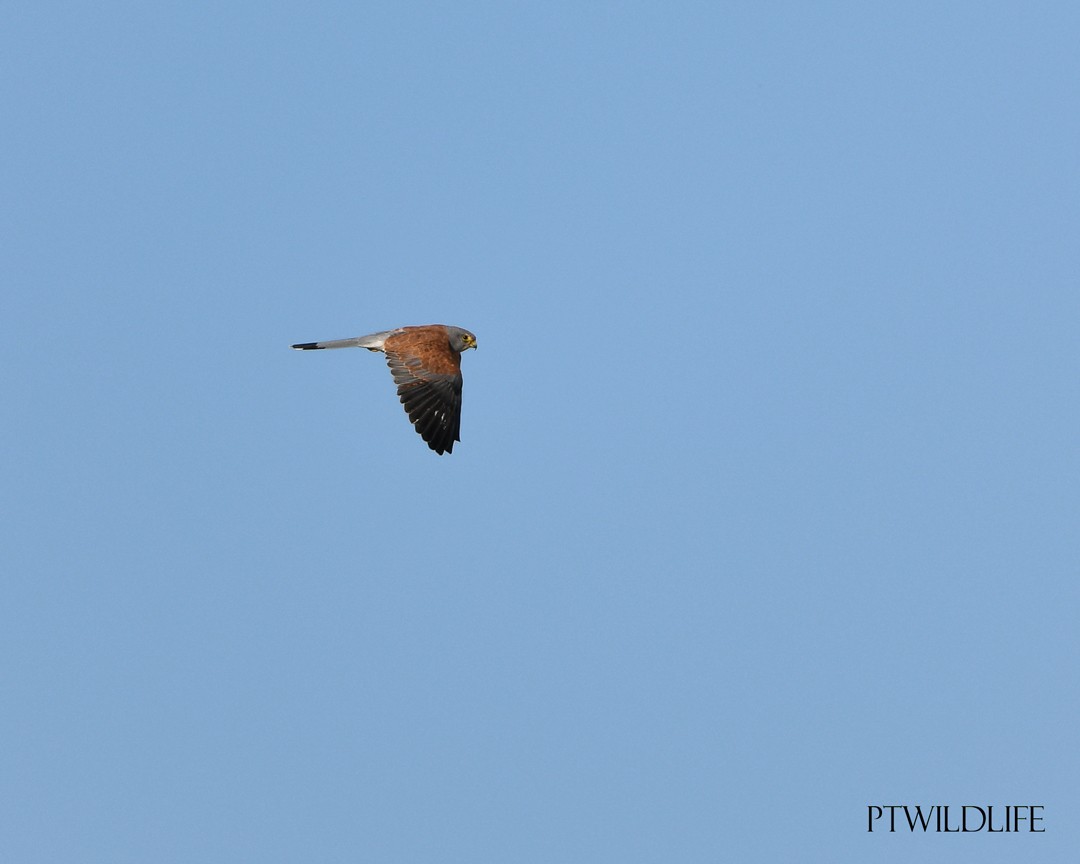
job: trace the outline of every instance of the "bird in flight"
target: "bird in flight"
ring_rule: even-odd
[[[454,442],[459,441],[462,382],[460,359],[463,351],[477,347],[475,335],[462,328],[444,325],[426,325],[405,327],[347,339],[295,344],[290,347],[300,350],[309,350],[360,347],[385,353],[402,404],[416,430],[432,450],[439,454],[452,452]]]

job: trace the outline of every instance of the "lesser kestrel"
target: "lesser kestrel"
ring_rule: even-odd
[[[460,369],[461,352],[477,346],[475,335],[462,328],[444,325],[426,325],[405,327],[353,338],[291,345],[293,349],[306,350],[360,347],[385,353],[402,404],[416,430],[432,450],[439,454],[452,452],[454,442],[459,441],[462,377]]]

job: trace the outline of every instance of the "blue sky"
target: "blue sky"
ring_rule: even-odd
[[[3,602],[0,606],[0,854],[24,862],[867,862],[1071,861],[1079,845],[1077,444],[1080,298],[1080,13],[1069,3],[102,3],[34,3],[0,11],[2,399]],[[409,427],[381,357],[363,351],[296,353],[288,345],[435,321],[468,327],[480,343],[466,358],[462,443],[438,458]],[[868,804],[1043,804],[1046,834],[1021,836],[866,834]]]

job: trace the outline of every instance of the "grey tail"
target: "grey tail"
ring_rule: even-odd
[[[382,350],[382,340],[378,338],[381,334],[374,334],[371,336],[355,337],[333,340],[324,340],[316,342],[294,344],[292,348],[302,350],[325,349],[333,349],[353,347],[366,347],[372,350]]]

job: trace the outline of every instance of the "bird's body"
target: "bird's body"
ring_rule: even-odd
[[[461,352],[476,347],[475,335],[465,329],[446,325],[425,325],[405,327],[347,339],[295,344],[291,347],[300,350],[309,350],[360,347],[385,353],[400,399],[413,425],[431,449],[440,454],[452,452],[454,442],[459,441],[462,382],[460,367]]]

